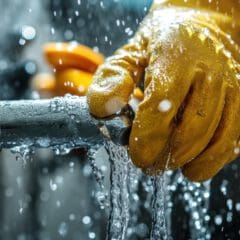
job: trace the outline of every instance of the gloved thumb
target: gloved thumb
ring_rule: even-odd
[[[94,115],[98,117],[105,117],[111,115],[115,113],[125,106],[128,102],[131,94],[135,86],[141,79],[146,65],[146,60],[147,58],[145,49],[147,44],[145,38],[140,34],[136,34],[134,38],[130,40],[128,44],[125,45],[121,48],[111,57],[107,58],[104,64],[99,67],[93,78],[93,81],[88,90],[87,96],[90,112]]]

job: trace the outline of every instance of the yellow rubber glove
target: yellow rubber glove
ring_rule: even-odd
[[[205,0],[193,10],[193,1],[184,2],[179,0],[172,0],[154,4],[148,15],[142,23],[138,31],[128,44],[117,51],[114,56],[110,57],[98,69],[89,88],[87,95],[91,113],[99,117],[105,117],[116,112],[126,105],[134,88],[144,77],[144,100],[140,103],[134,120],[130,137],[129,152],[133,163],[151,175],[167,169],[183,168],[183,174],[193,181],[203,181],[212,177],[227,163],[239,155],[240,139],[240,53],[237,41],[240,30],[235,17],[205,9]],[[218,8],[223,12],[228,11],[226,5],[218,3]],[[236,1],[229,1],[233,8]]]

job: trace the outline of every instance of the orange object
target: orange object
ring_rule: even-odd
[[[142,101],[144,97],[144,95],[141,89],[137,87],[137,88],[134,89],[133,96],[139,100],[140,101]]]
[[[42,74],[38,74],[33,78],[32,83],[32,87],[35,91],[36,90],[42,94],[44,94],[48,92],[54,94],[56,87],[56,82],[55,78],[53,74],[45,73],[40,73]]]
[[[75,68],[83,70],[87,72],[94,73],[99,65],[104,62],[104,57],[102,54],[95,52],[90,48],[86,46],[75,43],[49,43],[45,44],[43,49],[47,60],[55,69],[60,70],[58,69],[71,68]]]
[[[66,94],[67,93],[74,94],[72,95],[84,96],[90,84],[91,84],[93,75],[90,73],[79,70],[77,69],[70,68],[66,69],[63,69],[59,71],[56,72],[56,79],[57,83],[56,88],[56,93],[61,96]]]

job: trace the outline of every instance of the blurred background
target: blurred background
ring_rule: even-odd
[[[79,152],[71,151],[65,156],[51,150],[39,150],[33,154],[24,146],[20,149],[15,149],[11,151],[2,150],[0,154],[0,239],[11,239],[24,240],[37,239],[41,240],[60,239],[105,239],[108,217],[107,209],[102,209],[96,197],[98,190],[89,158],[84,150]],[[0,99],[4,100],[40,98],[40,94],[32,88],[31,82],[33,77],[38,73],[52,71],[43,57],[42,48],[43,44],[50,41],[76,41],[90,47],[106,56],[110,55],[133,35],[139,24],[148,11],[152,1],[148,0],[67,0],[32,0],[0,0],[0,33]],[[195,209],[186,193],[194,196],[194,203],[198,202],[198,194],[193,195],[196,188],[187,185],[178,173],[169,175],[167,190],[168,198],[166,209],[171,209],[168,221],[170,239],[240,239],[240,190],[238,186],[239,176],[239,163],[236,161],[227,167],[208,184],[210,189],[208,195],[204,195],[207,200],[209,210],[200,215],[209,235],[205,238],[202,234],[196,236],[192,232],[191,228],[199,230],[197,226],[193,226]],[[132,234],[129,239],[148,239],[151,224],[150,214],[146,206],[140,204],[139,230]],[[105,186],[109,187],[108,177],[109,173],[108,155],[102,146],[96,153],[97,164],[105,176]],[[197,191],[201,191],[202,185],[197,185]],[[140,187],[140,200],[144,194]],[[200,198],[199,208],[207,206],[201,206],[202,202]]]

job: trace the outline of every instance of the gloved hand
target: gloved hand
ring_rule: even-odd
[[[227,15],[199,8],[195,10],[190,8],[193,1],[188,1],[190,5],[185,7],[175,7],[169,4],[179,5],[185,1],[176,0],[154,5],[141,25],[138,31],[128,44],[119,49],[114,56],[110,57],[98,69],[88,90],[88,102],[92,114],[102,118],[115,113],[127,104],[134,87],[144,80],[144,99],[138,107],[131,131],[129,147],[129,153],[134,164],[150,174],[154,174],[164,170],[182,168],[184,175],[194,181],[203,181],[212,177],[227,163],[235,158],[240,153],[240,66],[239,47],[235,41],[240,29],[234,18]],[[223,13],[226,4],[219,4]]]

